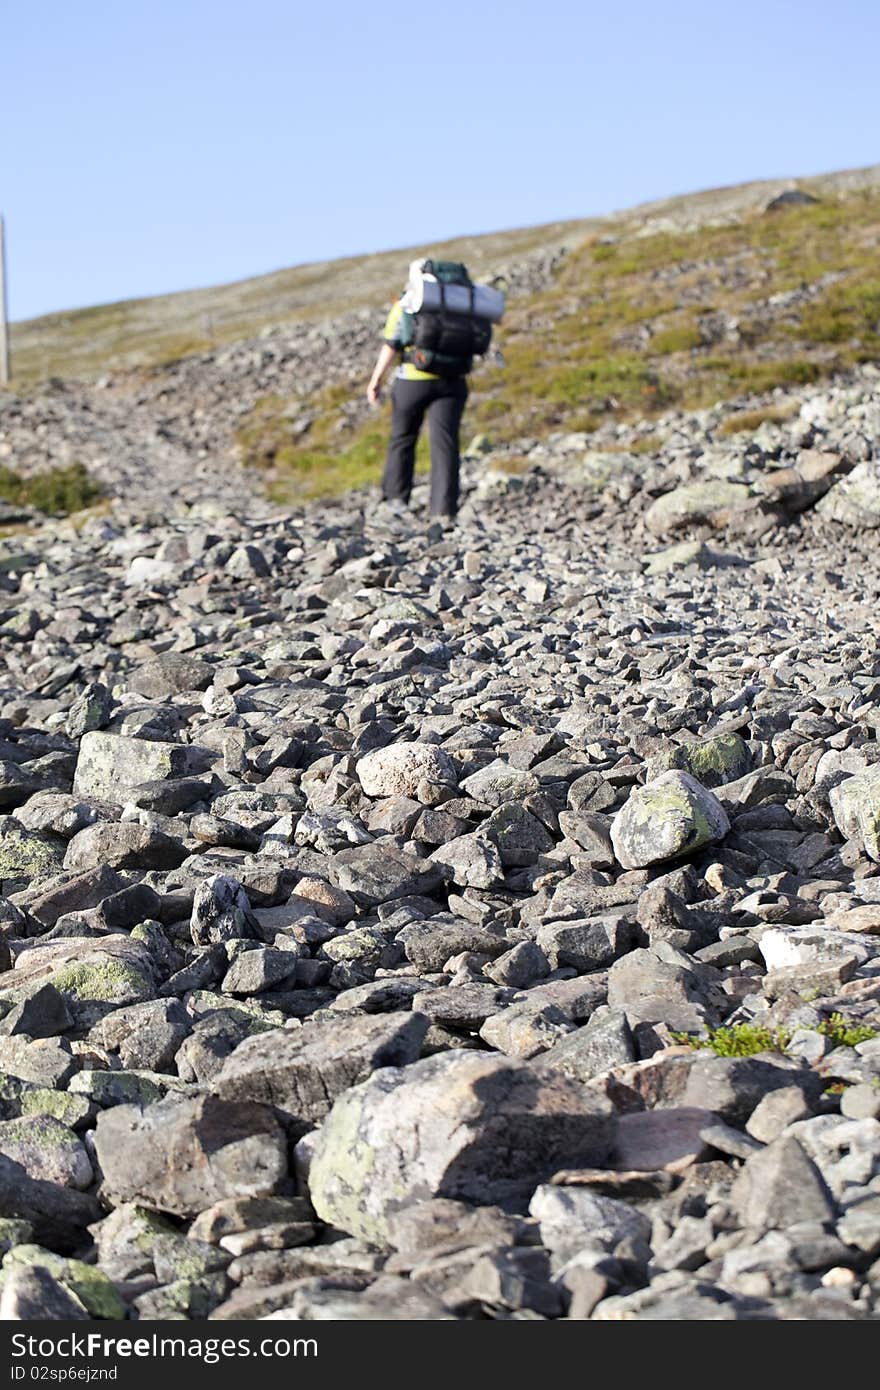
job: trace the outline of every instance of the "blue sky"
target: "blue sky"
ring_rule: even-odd
[[[7,224],[11,318],[17,319],[63,308],[224,282],[301,262],[429,242],[444,237],[601,213],[655,197],[761,177],[801,175],[880,161],[876,88],[880,9],[875,0],[740,0],[737,5],[679,0],[644,2],[448,0],[443,4],[300,3],[296,0],[31,0],[6,10],[0,37],[0,205]]]

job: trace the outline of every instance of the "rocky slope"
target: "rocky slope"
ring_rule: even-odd
[[[185,474],[172,428],[139,456],[133,415],[66,417],[116,465],[132,443],[115,507],[82,523],[41,522],[0,549],[0,965],[0,1317],[275,1318],[873,1319],[880,1286],[880,656],[877,639],[880,375],[869,365],[826,388],[775,394],[777,423],[728,435],[736,404],[473,454],[466,466],[466,503],[455,531],[383,515],[366,493],[290,513],[249,498],[246,477],[190,450]]]

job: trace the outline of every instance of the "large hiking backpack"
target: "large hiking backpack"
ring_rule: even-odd
[[[500,319],[504,304],[504,296],[490,287],[473,285],[464,264],[428,260],[413,263],[403,305],[401,340],[408,358],[417,369],[448,378],[464,376],[472,369],[474,356],[485,354],[491,342],[493,318]]]

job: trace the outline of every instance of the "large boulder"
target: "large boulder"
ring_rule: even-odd
[[[876,529],[880,524],[880,460],[875,459],[858,463],[849,475],[836,483],[817,504],[817,512],[830,519],[861,529]]]
[[[172,1097],[141,1110],[137,1105],[119,1105],[100,1114],[95,1133],[95,1150],[103,1175],[102,1191],[112,1203],[139,1202],[151,1208],[189,1217],[226,1198],[264,1196],[277,1192],[287,1178],[287,1145],[283,1130],[269,1107],[248,1101],[232,1103],[209,1095],[183,1101]]]
[[[640,868],[673,859],[723,839],[730,829],[730,822],[719,800],[688,773],[674,770],[665,773],[652,782],[634,789],[611,824],[611,839],[619,864],[628,869]]]
[[[755,508],[756,501],[746,485],[718,479],[707,479],[702,481],[685,484],[658,498],[649,506],[644,515],[645,526],[654,535],[668,534],[697,525],[706,524],[719,528],[725,526],[734,515]]]
[[[319,1216],[333,1226],[381,1245],[389,1240],[394,1213],[410,1203],[441,1196],[524,1211],[536,1186],[566,1166],[601,1166],[612,1144],[612,1125],[605,1101],[585,1098],[583,1087],[561,1075],[538,1075],[530,1067],[487,1054],[453,1050],[423,1060],[403,1069],[387,1068],[339,1097],[315,1140],[309,1179],[311,1198]]]

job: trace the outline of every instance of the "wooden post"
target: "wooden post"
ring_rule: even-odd
[[[7,385],[10,380],[10,360],[7,312],[6,274],[5,233],[4,220],[0,215],[0,385]]]

